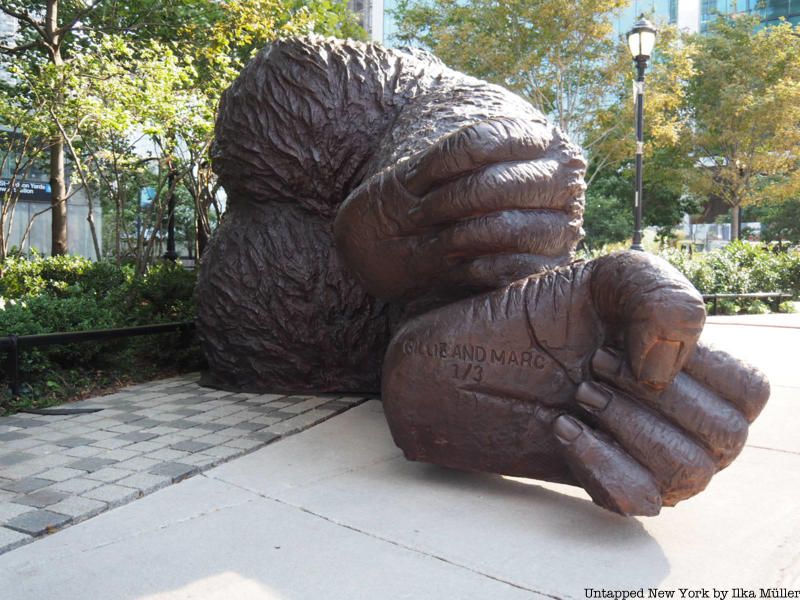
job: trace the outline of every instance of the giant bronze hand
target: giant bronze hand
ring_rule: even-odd
[[[558,129],[542,122],[497,118],[467,126],[448,135],[423,152],[381,170],[352,192],[340,208],[334,225],[338,251],[367,290],[382,298],[414,299],[430,293],[452,297],[479,290],[492,289],[546,268],[567,264],[581,235],[585,161]]]
[[[768,382],[759,372],[723,353],[696,344],[706,316],[701,297],[669,264],[643,253],[625,252],[516,281],[510,286],[433,310],[408,322],[393,338],[384,364],[383,400],[393,436],[408,458],[459,468],[502,473],[581,485],[599,505],[622,514],[652,515],[703,490],[715,472],[728,465],[744,446],[749,423],[758,415],[769,394]]]

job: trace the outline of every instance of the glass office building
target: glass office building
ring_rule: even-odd
[[[384,27],[385,13],[383,0],[348,0],[348,9],[355,14],[359,23],[368,33],[370,39],[374,41],[383,41],[385,37],[384,32]]]
[[[783,18],[796,25],[800,22],[800,0],[634,0],[617,18],[617,30],[622,33],[628,30],[639,15],[644,14],[658,23],[667,23],[676,25],[682,29],[692,31],[706,31],[710,22],[720,15],[743,14],[755,14],[759,16],[763,25],[775,25]]]
[[[634,0],[624,9],[620,13],[616,18],[617,22],[617,30],[621,32],[627,31],[637,19],[639,15],[643,14],[652,20],[661,23],[677,24],[678,20],[678,0]]]
[[[629,31],[639,16],[643,14],[658,26],[667,24],[674,25],[683,30],[695,32],[699,30],[699,0],[634,0],[615,17],[615,28],[618,34],[623,35]]]
[[[759,16],[763,25],[773,25],[778,23],[782,17],[796,26],[800,21],[800,0],[700,0],[700,31],[705,31],[710,23],[719,15],[742,14],[754,14]]]

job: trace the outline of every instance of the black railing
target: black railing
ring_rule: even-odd
[[[13,334],[8,336],[0,337],[0,352],[8,353],[6,365],[7,374],[11,391],[14,396],[19,396],[21,384],[19,365],[21,352],[37,347],[78,343],[138,336],[179,332],[186,339],[187,345],[189,336],[194,330],[194,321],[188,321],[171,323],[157,324],[110,329],[54,333],[18,336]]]
[[[712,315],[717,315],[718,311],[718,301],[728,299],[751,299],[767,301],[770,303],[773,312],[780,312],[780,304],[793,298],[792,294],[784,292],[758,292],[754,293],[729,293],[703,294],[703,301],[712,303],[712,307],[710,313]]]

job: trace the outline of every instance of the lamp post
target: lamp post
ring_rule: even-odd
[[[643,185],[642,180],[644,139],[643,134],[644,73],[655,43],[656,27],[642,15],[627,35],[628,46],[637,68],[637,78],[635,84],[636,135],[637,139],[635,161],[636,170],[634,206],[634,229],[631,249],[643,251],[642,240],[642,217]]]

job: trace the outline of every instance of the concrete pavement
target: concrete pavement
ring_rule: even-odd
[[[22,413],[0,419],[0,554],[30,542],[37,537],[71,525],[131,501],[275,441],[282,436],[305,429],[363,401],[365,397],[328,395],[316,396],[291,396],[276,394],[236,394],[199,386],[196,373],[124,388],[114,394],[70,404],[59,408],[94,411],[81,414],[39,415]]]
[[[761,587],[800,592],[800,372],[796,365],[800,328],[723,324],[714,318],[703,337],[762,367],[771,378],[773,395],[739,460],[713,480],[706,492],[652,519],[623,519],[593,506],[581,490],[559,485],[451,471],[405,461],[390,440],[379,402],[369,401],[309,429],[148,496],[0,556],[0,598],[17,600],[170,599],[447,599],[585,598],[587,587],[599,594],[630,590],[648,597],[650,589],[674,593],[675,598],[732,596],[735,587],[761,595]]]

